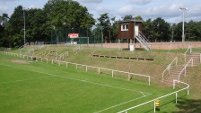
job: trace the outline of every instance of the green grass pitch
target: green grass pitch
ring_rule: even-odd
[[[61,67],[44,62],[26,61],[14,57],[2,55],[0,53],[0,113],[65,113],[111,113],[120,111],[141,103],[155,98],[174,91],[170,88],[163,88],[152,85],[148,87],[148,83],[139,81],[135,81],[129,82],[125,80],[115,79],[110,76],[104,75],[99,75],[93,72],[85,72],[81,70],[76,70],[72,67],[69,68]],[[153,104],[149,104],[144,106],[130,112],[153,112]],[[169,98],[163,101],[171,108],[174,102],[174,96]],[[168,109],[167,105],[164,110]],[[167,102],[166,100],[172,100]]]

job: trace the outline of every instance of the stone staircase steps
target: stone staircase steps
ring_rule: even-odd
[[[181,71],[183,70],[184,66],[186,66],[186,65],[191,58],[193,58],[193,66],[196,66],[201,64],[200,59],[200,53],[191,53],[186,60],[188,62],[183,63],[185,64],[179,65],[177,67],[173,67],[173,68],[170,72],[170,76],[169,76],[163,80],[163,84],[170,85],[174,84],[173,83],[173,80],[178,80],[178,76]],[[188,74],[190,69],[191,68],[193,67],[189,66],[188,66],[186,70],[186,74]],[[186,76],[184,76],[184,71],[180,77],[180,79],[182,79]]]

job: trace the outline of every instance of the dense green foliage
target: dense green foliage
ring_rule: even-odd
[[[92,16],[88,11],[86,7],[80,5],[78,2],[70,0],[49,0],[45,5],[43,9],[25,9],[21,6],[16,7],[13,13],[10,18],[5,14],[1,15],[0,18],[0,39],[1,41],[0,46],[9,47],[18,47],[24,44],[24,25],[25,27],[26,33],[26,37],[25,42],[45,41],[50,41],[51,37],[51,30],[55,29],[76,28],[85,28],[89,29],[90,28],[95,24],[95,20]]]

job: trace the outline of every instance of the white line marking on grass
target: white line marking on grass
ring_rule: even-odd
[[[113,88],[118,89],[124,90],[137,92],[142,94],[143,95],[142,93],[146,94],[150,94],[151,96],[151,93],[143,92],[135,90],[125,88],[113,86],[112,85],[108,85],[97,83],[92,82],[82,79],[78,79],[69,77],[65,77],[61,76],[48,73],[36,71],[37,70],[24,69],[26,68],[13,67],[1,64],[0,65],[3,66],[4,66],[12,68],[21,69],[30,71],[42,74],[47,75],[49,75],[55,77],[64,78],[78,81],[92,84],[101,86]]]
[[[131,100],[124,102],[121,103],[107,108],[100,111],[95,112],[95,113],[99,113],[110,109],[113,108],[126,104],[130,102],[132,102],[139,99],[146,97],[150,95],[152,95],[152,93],[150,93],[134,90],[125,88],[113,86],[112,85],[108,85],[97,83],[91,82],[84,79],[78,79],[69,77],[65,77],[61,76],[48,73],[36,71],[37,70],[24,69],[26,68],[13,67],[5,65],[0,64],[1,66],[5,66],[7,67],[21,69],[30,71],[46,75],[50,75],[49,76],[62,78],[74,80],[78,81],[92,84],[101,86],[113,88],[118,89],[124,90],[137,92],[143,95],[137,98],[135,98]],[[23,80],[18,80],[15,82],[20,81],[24,81],[25,79]],[[45,78],[50,78],[48,77],[42,77]],[[14,82],[16,81],[12,81],[9,83]]]
[[[43,79],[48,78],[52,78],[50,77],[36,77],[38,78],[34,78],[24,79],[18,80],[5,82],[1,82],[0,84],[5,84],[14,83],[27,81],[34,80]]]
[[[102,110],[94,112],[95,113],[100,113],[113,108],[126,104],[137,100],[148,96],[152,94],[147,94],[149,95],[144,95],[140,97],[136,98],[133,99],[125,102],[123,102],[119,104],[117,104],[115,105]]]

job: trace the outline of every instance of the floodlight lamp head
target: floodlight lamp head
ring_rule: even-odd
[[[181,12],[182,11],[186,10],[188,9],[184,7],[180,7]]]

